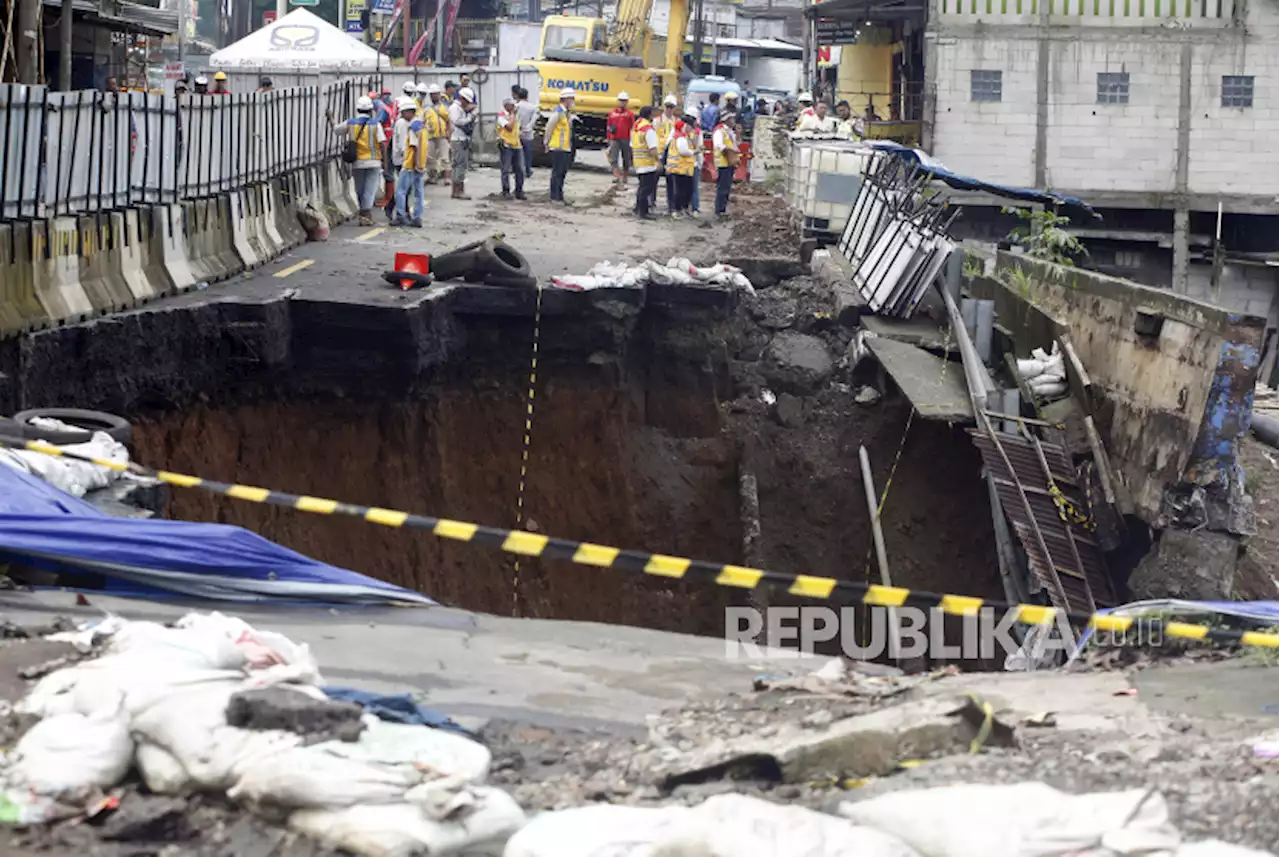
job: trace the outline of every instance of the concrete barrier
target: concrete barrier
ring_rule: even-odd
[[[174,283],[165,268],[161,239],[156,230],[153,214],[154,206],[147,205],[126,211],[126,233],[137,238],[143,274],[156,297],[175,293]]]
[[[300,170],[285,175],[271,185],[272,191],[270,195],[276,216],[277,227],[285,241],[285,249],[291,249],[306,241],[306,234],[298,219],[299,201],[305,194],[303,187],[303,175]]]
[[[48,222],[47,233],[50,259],[46,270],[50,288],[63,294],[70,305],[79,306],[82,317],[97,313],[99,309],[88,289],[84,288],[80,275],[81,267],[81,244],[79,223],[75,217],[57,217]]]
[[[276,213],[274,209],[274,190],[272,185],[266,184],[261,184],[254,187],[255,195],[255,203],[257,207],[260,227],[266,244],[270,247],[272,258],[277,257],[288,248],[286,241],[278,228]]]
[[[93,314],[94,308],[78,281],[78,262],[75,251],[76,236],[73,220],[72,227],[65,235],[73,264],[65,266],[72,276],[64,278],[59,275],[54,247],[56,232],[51,221],[43,220],[14,224],[16,253],[21,277],[29,268],[36,298],[53,324],[81,320]]]
[[[0,224],[0,264],[6,272],[6,276],[0,278],[0,333],[8,335],[24,330],[27,326],[24,309],[21,304],[24,285],[20,276],[12,276],[14,241],[13,226],[9,224]]]
[[[181,204],[151,206],[151,235],[153,247],[158,246],[163,267],[175,292],[184,292],[194,287],[197,280],[189,264],[185,211]]]
[[[152,286],[144,272],[144,258],[138,226],[137,210],[130,209],[123,212],[114,212],[109,215],[112,247],[108,257],[112,265],[117,265],[133,299],[132,305],[144,303],[156,297],[158,293]]]
[[[231,244],[244,269],[252,270],[260,265],[263,260],[259,253],[259,248],[254,246],[256,240],[251,236],[252,231],[244,191],[234,191],[221,196],[219,200],[224,200],[227,221],[230,226]]]
[[[235,246],[235,235],[232,216],[231,194],[221,194],[209,200],[213,215],[214,225],[212,235],[225,270],[224,279],[240,273],[247,267]]]
[[[113,270],[109,267],[105,247],[110,238],[109,229],[99,214],[76,218],[79,237],[79,280],[96,311],[100,313],[113,312],[124,308],[132,301],[132,297],[118,270]]]
[[[358,203],[354,195],[354,183],[345,169],[339,167],[337,161],[330,161],[322,169],[322,176],[326,201],[331,211],[330,218],[335,224],[353,218],[358,210]]]

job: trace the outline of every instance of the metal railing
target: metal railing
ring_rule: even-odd
[[[26,219],[114,210],[138,204],[169,203],[232,190],[338,157],[344,141],[332,131],[327,112],[339,119],[353,115],[356,98],[377,84],[376,78],[366,77],[263,93],[240,93],[224,96],[164,96],[142,93],[50,92],[44,87],[0,85],[0,220]]]

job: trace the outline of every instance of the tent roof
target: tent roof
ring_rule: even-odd
[[[211,67],[291,70],[296,69],[372,71],[381,67],[390,69],[390,59],[301,7],[272,23],[259,29],[237,42],[212,54],[209,60]]]

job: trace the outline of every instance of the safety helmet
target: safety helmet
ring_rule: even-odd
[[[675,95],[670,94],[665,97],[663,102],[664,106],[678,106],[678,101]]]
[[[356,108],[357,112],[371,112],[373,108],[373,101],[367,96],[360,96],[356,102]]]
[[[696,120],[698,117],[698,113],[696,108],[694,105],[686,104],[681,114],[685,117],[691,118]]]
[[[475,95],[473,91],[470,87],[463,87],[457,91],[458,97],[474,104],[475,99]]]
[[[224,72],[220,71],[214,74],[214,81],[223,81],[227,80],[227,76]]]
[[[807,92],[803,92],[798,95],[797,100],[800,103],[813,103],[813,97],[811,93]]]
[[[418,106],[416,101],[414,98],[407,96],[402,96],[397,103],[397,108],[401,111],[412,110],[416,110]]]
[[[197,76],[194,81],[196,85],[208,85],[208,79],[204,76]]]
[[[503,98],[503,106],[515,105],[515,100],[511,96],[507,96]]]
[[[428,91],[428,85],[425,83],[419,83],[416,88],[416,92],[420,94],[426,94]]]
[[[559,97],[561,100],[568,99],[576,99],[576,92],[572,89],[566,88],[561,90]]]
[[[433,83],[428,86],[427,91],[428,94],[439,94],[441,91],[441,87],[437,84]]]
[[[725,93],[724,97],[729,100],[737,100],[739,96],[737,91],[730,90]]]
[[[411,81],[407,81],[403,84],[402,91],[407,95],[412,96],[416,92],[416,88],[415,84]]]
[[[617,97],[617,101],[629,101],[629,94],[623,90]]]

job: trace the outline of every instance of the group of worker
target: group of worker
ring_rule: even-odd
[[[797,98],[799,112],[795,130],[799,132],[808,132],[817,135],[830,135],[841,139],[858,140],[862,138],[848,102],[841,100],[836,106],[836,115],[830,115],[830,104],[825,100],[819,100],[816,104],[811,93],[803,92]]]
[[[630,171],[634,170],[638,180],[634,212],[640,219],[655,219],[659,174],[665,174],[667,213],[673,217],[697,217],[700,212],[700,192],[704,159],[709,146],[716,171],[715,215],[721,218],[727,217],[734,176],[740,157],[741,124],[736,92],[726,93],[726,105],[721,109],[718,97],[700,111],[693,104],[678,110],[678,100],[673,94],[665,97],[661,110],[647,105],[634,112],[629,109],[629,93],[619,93],[616,106],[605,121],[609,161],[616,183],[625,184]],[[573,93],[567,89],[562,95],[562,106],[567,99],[571,110]]]

